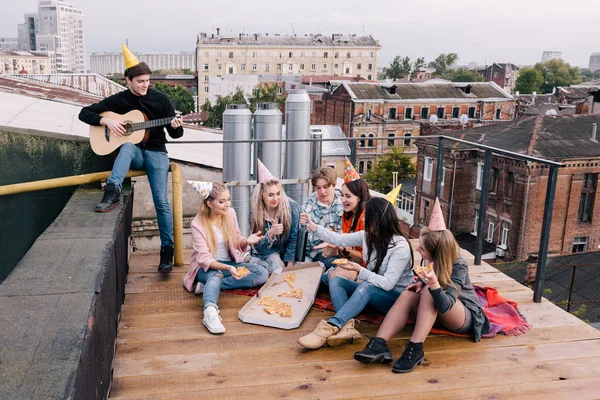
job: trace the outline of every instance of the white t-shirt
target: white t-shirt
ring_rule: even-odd
[[[229,253],[227,242],[225,240],[222,232],[220,229],[213,225],[214,232],[216,237],[216,261],[231,261],[231,257]]]

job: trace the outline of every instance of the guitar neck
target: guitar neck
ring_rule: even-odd
[[[131,127],[132,131],[144,130],[146,129],[163,126],[168,125],[169,125],[173,117],[166,117],[168,118],[164,118],[148,121],[137,123],[132,124]]]

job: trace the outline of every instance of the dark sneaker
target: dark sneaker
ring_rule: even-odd
[[[103,197],[100,203],[97,204],[95,208],[95,212],[107,212],[118,206],[120,203],[120,190],[115,184],[109,183],[111,184],[106,184]]]
[[[387,364],[392,361],[392,356],[391,352],[388,347],[385,339],[378,337],[372,337],[366,347],[361,351],[355,353],[354,356],[355,360],[365,364],[376,363]]]
[[[418,365],[422,364],[424,360],[423,343],[414,343],[409,341],[402,355],[396,362],[393,366],[392,371],[396,373],[405,373],[413,371],[416,367]]]
[[[173,258],[174,248],[171,246],[165,246],[161,247],[160,256],[160,263],[158,267],[158,272],[168,272],[172,271],[173,265]]]

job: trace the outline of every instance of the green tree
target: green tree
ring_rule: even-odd
[[[181,69],[182,74],[187,75],[194,75],[194,74],[191,70],[187,68],[182,68],[184,69]]]
[[[392,172],[398,172],[398,180],[401,181],[415,176],[415,168],[411,161],[411,157],[404,154],[402,149],[393,147],[392,151],[378,158],[372,168],[363,177],[368,183],[370,188],[381,193],[387,193],[392,190],[393,177]]]
[[[536,69],[532,68],[523,68],[520,72],[515,85],[515,92],[517,91],[523,94],[529,94],[540,91],[540,85],[544,82],[544,78],[541,72]]]
[[[390,79],[395,80],[414,76],[419,69],[425,66],[424,58],[420,57],[413,63],[408,56],[404,57],[396,56],[390,64],[390,66],[386,68],[384,77]]]
[[[433,61],[429,63],[429,67],[434,69],[434,75],[439,78],[446,79],[451,79],[452,71],[452,66],[458,59],[458,55],[455,53],[447,53],[449,54],[442,53]]]
[[[227,104],[248,104],[246,97],[242,89],[238,87],[234,94],[226,96],[217,96],[217,100],[213,106],[209,101],[202,106],[202,110],[207,112],[208,116],[207,121],[205,121],[204,126],[222,129],[223,125],[223,113],[225,112]]]
[[[485,80],[480,74],[475,71],[462,67],[457,69],[452,72],[451,77],[452,82],[481,82]]]
[[[534,69],[540,72],[543,76],[543,82],[540,87],[542,93],[551,93],[553,89],[558,86],[569,86],[573,84],[577,84],[582,82],[578,67],[574,67],[560,59],[553,59],[543,63],[539,63],[535,64]]]
[[[593,71],[589,69],[583,69],[581,70],[580,71],[580,75],[582,79],[583,83],[584,82],[595,80],[599,80],[600,78],[600,69],[598,70]]]
[[[276,85],[261,85],[254,89],[251,95],[248,99],[250,109],[253,114],[256,109],[256,104],[263,102],[277,102],[280,106],[284,104],[285,98],[277,94],[278,86]]]
[[[158,82],[153,85],[153,89],[157,90],[164,93],[174,104],[174,108],[181,112],[183,114],[187,114],[195,111],[195,106],[193,97],[191,92],[180,85],[171,88],[168,84]]]
[[[414,77],[420,69],[421,69],[427,66],[423,57],[419,57],[413,64],[411,73],[411,77]]]

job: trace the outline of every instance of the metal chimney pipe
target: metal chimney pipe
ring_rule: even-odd
[[[286,102],[286,138],[291,139],[310,139],[310,127],[311,101],[306,90],[302,89],[293,89],[289,92]],[[310,142],[286,142],[286,153],[284,169],[284,177],[287,179],[300,179],[305,180],[309,178],[310,164]],[[288,196],[296,201],[298,204],[302,204],[307,194],[307,183],[299,183],[297,184],[287,184],[285,189]]]
[[[272,139],[282,140],[282,114],[277,103],[266,102],[257,104],[257,108],[254,114],[254,133],[255,139]],[[256,155],[276,178],[281,178],[282,164],[282,142],[269,142],[267,143],[255,143]],[[257,179],[256,170],[257,172],[257,163],[254,161],[255,178]]]
[[[310,142],[311,146],[311,155],[310,170],[311,176],[317,169],[321,168],[322,160],[322,141],[314,141]],[[311,139],[322,139],[322,133],[319,129],[315,131],[311,131]]]
[[[223,181],[249,181],[251,168],[251,143],[225,143],[223,146]],[[251,140],[251,123],[252,115],[246,104],[230,104],[223,114],[223,140]],[[236,186],[230,188],[230,192],[232,199],[232,207],[236,211],[240,229],[243,235],[249,235],[250,193],[250,186]]]
[[[592,123],[592,140],[597,141],[597,123]]]

